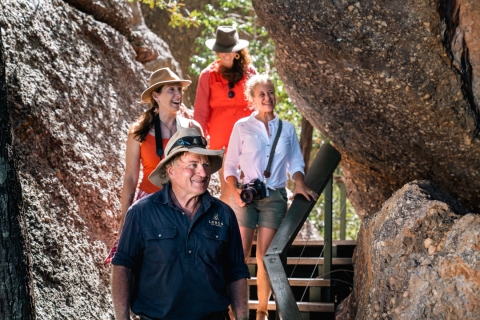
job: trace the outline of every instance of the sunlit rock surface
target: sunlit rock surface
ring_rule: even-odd
[[[480,2],[473,0],[363,1],[331,0],[311,1],[277,0],[271,1],[253,0],[255,10],[276,44],[276,66],[290,96],[301,112],[332,141],[342,155],[342,165],[350,200],[361,216],[366,216],[378,210],[383,202],[407,182],[417,179],[431,180],[447,193],[458,199],[470,210],[480,212],[480,111],[479,107],[480,15]]]
[[[354,289],[343,313],[336,319],[477,319],[480,314],[480,230],[480,214],[466,214],[467,210],[457,201],[444,193],[430,181],[415,181],[406,185],[394,194],[375,215],[363,220],[354,257]]]

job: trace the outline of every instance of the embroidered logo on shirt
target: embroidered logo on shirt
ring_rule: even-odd
[[[218,216],[218,213],[215,213],[213,219],[214,220],[209,220],[210,225],[219,227],[223,227],[223,222],[221,222]]]

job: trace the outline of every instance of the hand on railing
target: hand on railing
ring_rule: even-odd
[[[295,187],[292,195],[290,198],[291,201],[298,194],[302,194],[306,199],[310,201],[312,200],[317,201],[319,197],[319,195],[315,192],[306,186],[304,180],[304,176],[301,172],[297,172],[293,175],[292,180],[295,181]]]

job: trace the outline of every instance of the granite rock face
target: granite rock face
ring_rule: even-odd
[[[361,216],[367,216],[377,211],[385,200],[407,182],[419,179],[431,180],[447,193],[458,199],[470,210],[480,212],[480,134],[479,84],[480,36],[480,4],[476,0],[356,1],[347,0],[319,1],[276,0],[272,1],[253,0],[255,10],[276,44],[276,66],[290,96],[304,116],[331,140],[342,155],[342,165],[350,200]]]
[[[91,16],[97,21],[105,23],[113,28],[126,37],[132,47],[136,53],[136,60],[144,65],[147,70],[154,71],[163,67],[169,67],[178,74],[181,75],[181,70],[178,63],[173,57],[167,44],[146,26],[139,3],[136,1],[114,0],[103,0],[99,1],[91,0],[65,0],[79,10]]]
[[[123,181],[126,136],[129,125],[145,107],[138,103],[141,93],[147,86],[149,73],[142,64],[152,63],[160,59],[174,70],[178,66],[169,52],[155,46],[162,41],[151,32],[149,38],[142,36],[149,32],[136,17],[134,7],[122,0],[113,1],[8,0],[0,2],[0,25],[6,54],[8,102],[12,115],[15,150],[18,156],[18,166],[32,255],[36,311],[38,319],[114,319],[109,288],[109,269],[101,265],[118,233],[120,210],[120,192]]]
[[[344,304],[342,313],[336,319],[477,319],[480,312],[480,219],[478,214],[466,214],[467,210],[456,200],[440,191],[437,186],[428,181],[415,181],[406,185],[392,196],[375,215],[364,219],[360,232],[354,256],[354,288],[350,297]]]

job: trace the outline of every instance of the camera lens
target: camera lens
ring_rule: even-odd
[[[257,193],[255,189],[251,187],[249,187],[241,191],[240,196],[243,202],[248,203],[252,202],[255,198]]]

